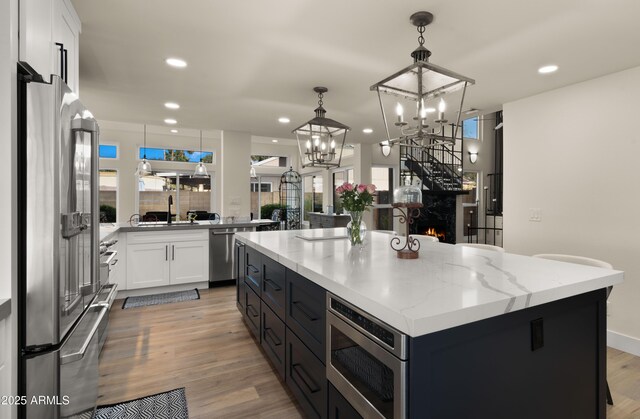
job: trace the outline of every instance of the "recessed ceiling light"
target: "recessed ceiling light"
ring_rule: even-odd
[[[477,113],[479,110],[475,108],[471,108],[465,111],[464,112],[465,115],[469,115],[475,113]]]
[[[552,73],[558,70],[558,66],[556,65],[549,65],[538,68],[538,72],[541,74],[545,74]]]
[[[173,133],[178,133],[178,130],[176,129],[171,129],[170,132]]]
[[[183,60],[178,58],[167,58],[165,61],[167,65],[178,68],[183,68],[187,66],[187,62]]]
[[[374,131],[370,128],[364,128],[362,131],[363,133],[368,134],[372,133]]]
[[[178,122],[174,119],[168,118],[163,121],[167,124],[168,124],[172,125],[177,123]]]
[[[427,107],[426,109],[425,107],[425,112],[430,113],[432,113],[436,111],[437,110],[433,107]]]
[[[163,105],[167,108],[170,109],[179,109],[180,107],[180,105],[176,103],[172,102],[167,102]]]
[[[279,122],[283,124],[286,124],[290,122],[290,119],[286,117],[281,117],[278,119],[278,123]]]
[[[276,139],[272,139],[273,144],[274,143],[277,143],[279,141]]]

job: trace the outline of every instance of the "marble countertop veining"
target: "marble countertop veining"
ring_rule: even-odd
[[[243,242],[401,331],[415,337],[580,294],[623,282],[623,272],[524,256],[421,240],[420,258],[412,260],[399,259],[389,245],[391,235],[378,232],[369,232],[364,249],[352,248],[347,239],[308,241],[296,237],[301,231],[269,231],[237,233]],[[324,229],[325,234],[335,234],[346,229]]]

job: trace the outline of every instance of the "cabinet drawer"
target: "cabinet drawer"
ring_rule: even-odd
[[[245,319],[249,328],[259,342],[260,342],[261,299],[248,287],[245,287]]]
[[[261,344],[265,352],[279,374],[284,380],[285,376],[285,329],[285,325],[265,303],[262,307],[261,340]]]
[[[330,382],[328,385],[328,419],[362,419],[362,417]]]
[[[305,412],[307,417],[314,418],[326,418],[327,414],[327,382],[324,365],[287,327],[286,334],[286,344],[287,350],[286,357],[286,382],[299,402]]]
[[[285,274],[285,267],[279,263],[263,255],[262,288],[262,299],[281,319],[285,319],[285,291],[286,287]]]
[[[313,352],[324,364],[325,361],[325,325],[326,321],[325,290],[321,287],[315,284],[293,271],[286,269],[286,284],[287,288],[286,303],[286,323],[296,334]]]
[[[262,276],[262,255],[252,248],[245,246],[245,282],[259,295],[261,294]]]

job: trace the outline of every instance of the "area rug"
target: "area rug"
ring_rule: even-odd
[[[164,304],[178,302],[201,299],[197,289],[192,290],[172,292],[151,295],[128,297],[124,300],[122,308],[124,309],[140,307],[152,305]]]
[[[185,393],[185,387],[169,391],[132,400],[115,404],[98,406],[95,414],[94,419],[145,419],[149,418],[184,419],[188,419],[188,411]]]

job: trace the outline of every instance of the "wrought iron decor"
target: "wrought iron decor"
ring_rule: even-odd
[[[302,181],[302,176],[291,168],[282,174],[280,180],[279,192],[280,196],[280,203],[282,207],[279,218],[283,229],[290,230],[301,229]]]
[[[393,214],[394,218],[399,218],[400,223],[405,224],[406,228],[405,241],[404,246],[401,246],[402,242],[401,238],[397,236],[392,239],[390,243],[391,248],[397,252],[397,257],[403,259],[415,259],[419,257],[420,242],[414,237],[410,236],[410,226],[416,218],[420,216],[420,209],[424,205],[421,203],[394,203],[392,208],[400,210],[400,214]]]

